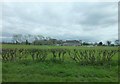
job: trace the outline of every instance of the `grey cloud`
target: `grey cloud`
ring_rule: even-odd
[[[28,34],[26,33],[33,34],[40,34],[50,36],[61,39],[82,39],[94,41],[107,40],[115,38],[116,40],[117,36],[116,34],[117,32],[117,3],[112,3],[106,2],[108,3],[6,3],[4,4],[3,17],[3,23],[4,21],[3,28],[3,36],[11,36],[14,34]],[[97,36],[101,37],[98,40]],[[111,34],[108,32],[106,31],[109,31],[113,34]],[[95,33],[97,32],[103,32],[101,33]],[[116,31],[113,32],[114,28]]]

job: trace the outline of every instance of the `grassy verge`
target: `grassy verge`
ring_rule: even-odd
[[[61,63],[45,62],[36,62],[28,61],[30,62],[24,61],[20,62],[9,62],[3,63],[3,82],[102,82],[117,82],[118,80],[118,66],[100,66],[80,66],[79,64],[75,64],[74,62]]]

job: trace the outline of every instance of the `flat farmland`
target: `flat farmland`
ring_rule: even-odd
[[[50,46],[30,45],[17,45],[7,44],[3,44],[2,47],[2,53],[1,57],[2,61],[2,81],[5,82],[102,82],[118,82],[118,55],[120,51],[119,52],[118,47],[100,46],[96,46],[92,47],[88,46]]]

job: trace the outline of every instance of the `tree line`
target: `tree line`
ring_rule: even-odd
[[[106,43],[107,44],[102,43],[104,42],[99,42],[91,43],[80,40],[68,40],[70,41],[66,40],[67,41],[59,40],[54,38],[48,37],[46,37],[42,35],[33,35],[29,34],[25,35],[20,34],[16,34],[12,36],[12,42],[10,42],[8,43],[15,44],[19,44],[34,45],[62,45],[66,43],[72,43],[77,44],[75,43],[82,45],[93,45],[102,46],[106,46],[106,45],[109,46],[116,46],[114,45],[120,46],[120,40],[115,40],[113,45],[112,41],[107,40]],[[7,42],[2,42],[3,44]]]

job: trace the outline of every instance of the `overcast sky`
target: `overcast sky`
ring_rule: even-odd
[[[40,34],[40,35],[52,37],[58,39],[72,39],[88,41],[95,41],[93,42],[99,41],[103,41],[109,40],[113,41],[118,38],[118,3],[116,2],[84,2],[86,3],[80,2],[76,3],[72,2],[67,3],[63,2],[59,3],[58,2],[34,3],[35,2],[30,3],[30,2],[19,3],[7,2],[9,3],[4,3],[3,8],[2,22],[3,20],[2,36],[3,40],[10,39],[10,37],[14,34],[31,34],[36,35]]]

